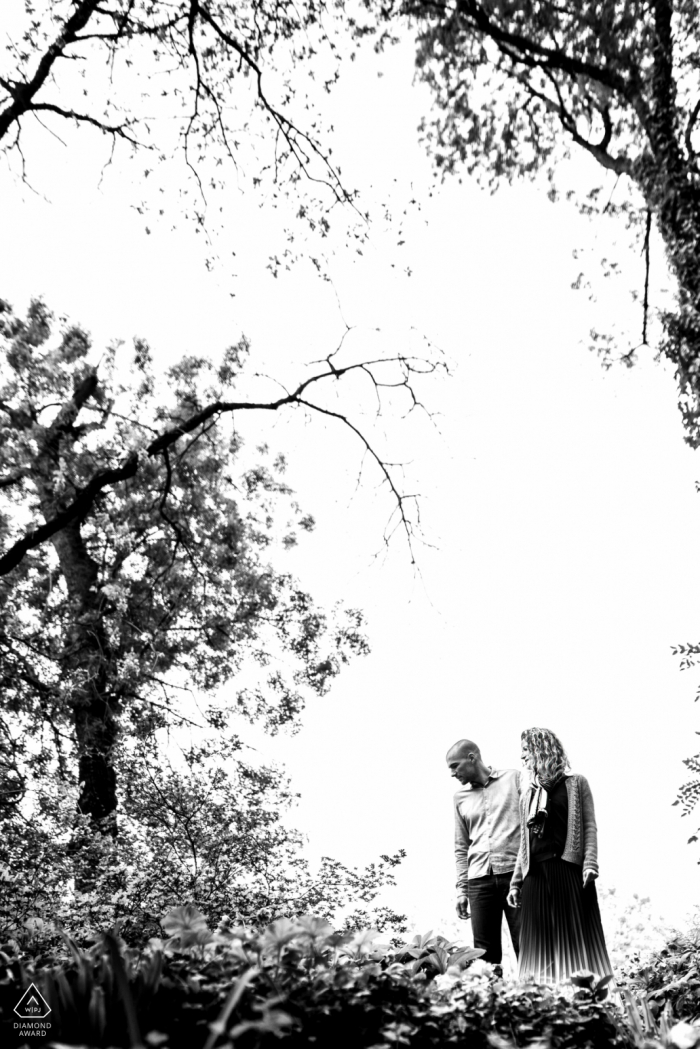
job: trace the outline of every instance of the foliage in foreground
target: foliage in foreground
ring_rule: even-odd
[[[687,931],[674,933],[660,950],[656,951],[647,959],[631,959],[623,974],[629,987],[644,1003],[652,1017],[659,1018],[665,1011],[676,1017],[700,1021],[700,926],[697,912]]]
[[[625,1048],[693,1045],[697,1029],[675,1024],[671,1003],[660,1024],[632,1004],[626,1012],[604,1001],[591,973],[576,976],[573,987],[558,990],[540,986],[507,984],[477,956],[483,953],[428,934],[396,947],[376,944],[377,930],[337,931],[317,916],[277,920],[261,932],[223,922],[212,932],[197,908],[189,905],[172,910],[161,923],[168,939],[152,939],[144,951],[127,948],[114,930],[83,951],[68,940],[69,956],[47,955],[30,960],[5,945],[0,980],[0,1017],[6,1024],[22,992],[34,981],[51,1007],[52,1028],[47,1034],[64,1045],[102,1046],[188,1046],[195,1049],[266,1047],[271,1045],[333,1047],[350,1042],[358,1049],[388,1049],[392,1047],[464,1046],[503,1049],[528,1045],[565,1049],[611,1046]],[[13,1045],[25,1044],[12,1027]]]

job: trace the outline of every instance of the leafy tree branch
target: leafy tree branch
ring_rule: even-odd
[[[417,63],[420,75],[432,90],[436,106],[424,125],[426,140],[441,174],[468,172],[493,189],[514,179],[545,173],[555,198],[560,163],[573,150],[584,150],[600,167],[625,179],[629,189],[624,203],[614,209],[597,206],[602,186],[592,175],[589,191],[577,199],[585,212],[623,212],[648,247],[647,217],[661,235],[677,290],[676,308],[660,314],[665,333],[659,349],[675,368],[687,442],[700,446],[700,177],[694,140],[699,112],[697,5],[691,0],[608,0],[567,5],[531,0],[397,0],[374,16],[367,5],[368,24],[381,39],[391,39],[397,24],[409,24],[417,33]],[[649,300],[645,286],[643,328],[646,341]]]
[[[294,4],[252,0],[234,6],[221,0],[116,0],[106,7],[95,0],[74,3],[39,0],[28,9],[11,36],[9,70],[0,80],[0,151],[20,155],[22,177],[26,179],[26,164],[21,145],[28,122],[45,119],[50,134],[64,124],[98,132],[116,145],[122,142],[133,156],[142,153],[150,158],[145,178],[157,167],[167,164],[171,183],[174,159],[182,158],[194,179],[200,203],[191,214],[201,226],[208,189],[224,189],[228,176],[221,162],[231,163],[239,174],[243,158],[253,172],[253,186],[265,182],[300,195],[303,183],[320,188],[321,196],[299,210],[313,226],[328,227],[327,212],[337,203],[354,205],[355,194],[345,184],[333,156],[329,137],[321,128],[299,74],[302,69],[309,84],[315,79],[313,60],[323,51],[330,66],[323,86],[329,87],[337,76],[337,48],[325,19],[328,6],[315,0]],[[342,15],[342,0],[333,0],[329,13]],[[330,21],[334,32],[342,33],[342,19]],[[275,76],[277,102],[271,97],[271,73]],[[305,113],[306,127],[294,114],[294,109]],[[168,82],[165,88],[159,74],[168,69]],[[90,76],[91,91],[83,90],[85,76]],[[149,206],[142,200],[136,203],[141,212]]]

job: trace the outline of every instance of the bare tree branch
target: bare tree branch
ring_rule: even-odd
[[[77,0],[70,16],[64,20],[54,41],[46,46],[33,73],[0,79],[6,97],[0,104],[0,144],[13,127],[17,131],[28,114],[50,113],[64,120],[73,120],[140,148],[158,149],[137,131],[141,127],[151,135],[155,118],[135,109],[133,99],[123,101],[130,115],[118,123],[84,103],[77,108],[61,105],[60,95],[47,99],[49,88],[61,92],[56,61],[79,58],[92,63],[106,54],[109,67],[123,52],[129,66],[136,63],[126,55],[132,40],[149,39],[158,56],[168,58],[172,69],[192,74],[189,89],[176,88],[174,94],[183,99],[181,138],[186,163],[203,196],[204,183],[196,165],[204,159],[202,150],[195,163],[190,141],[196,135],[199,147],[210,145],[216,130],[218,147],[235,166],[238,146],[225,117],[236,63],[253,74],[258,107],[268,116],[296,167],[309,181],[329,188],[336,202],[353,204],[354,194],[346,190],[328,149],[323,149],[313,131],[305,131],[271,101],[264,88],[262,54],[271,53],[280,39],[286,40],[315,22],[313,12],[270,9],[267,21],[259,22],[253,10],[253,25],[246,27],[246,16],[219,4],[211,5],[195,0],[139,5],[130,0],[121,11],[99,4],[98,0]],[[109,106],[120,104],[120,94],[110,90]],[[19,137],[6,147],[19,152]],[[198,30],[205,31],[209,39],[200,42]],[[93,43],[98,49],[97,56],[87,49]],[[315,161],[322,170],[313,170]]]
[[[105,134],[110,134],[124,139],[133,145],[137,145],[143,148],[149,148],[126,131],[130,123],[126,121],[122,124],[112,125],[86,114],[71,110],[67,110],[52,103],[33,103],[27,106],[27,111],[32,113],[43,112],[50,112],[58,115],[66,119],[72,119],[79,123],[86,123],[96,128]]]
[[[265,94],[263,87],[263,76],[261,67],[247,49],[225,31],[208,10],[196,0],[192,0],[192,4],[197,10],[203,21],[210,25],[219,38],[233,50],[256,76],[258,98],[277,126],[293,156],[308,179],[313,182],[319,182],[330,187],[337,201],[351,203],[351,197],[344,188],[337,170],[331,163],[327,154],[323,152],[315,140],[296,126],[291,120],[273,106]],[[299,147],[299,141],[305,143],[314,155],[320,159],[330,175],[330,180],[315,178],[308,169],[308,158]]]
[[[416,496],[412,494],[402,494],[396,485],[389,467],[397,464],[390,464],[382,459],[362,432],[343,414],[322,407],[300,398],[299,403],[319,414],[339,420],[351,430],[361,441],[366,451],[379,468],[396,502],[396,510],[399,516],[400,524],[404,529],[411,556],[411,563],[415,565],[415,558],[413,546],[413,528],[406,512],[406,504],[410,501],[415,501]]]

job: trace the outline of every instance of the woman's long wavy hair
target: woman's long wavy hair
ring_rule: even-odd
[[[522,731],[521,742],[525,749],[527,755],[524,759],[525,764],[544,787],[551,787],[562,777],[569,768],[569,760],[561,742],[554,732],[545,728],[535,727]]]

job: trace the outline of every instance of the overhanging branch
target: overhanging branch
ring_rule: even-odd
[[[305,396],[308,390],[322,380],[339,380],[344,375],[356,371],[369,376],[376,389],[384,387],[405,387],[412,396],[414,406],[418,404],[410,380],[410,375],[434,373],[440,364],[419,358],[400,356],[359,362],[339,368],[329,360],[327,370],[318,372],[302,382],[292,391],[272,401],[216,401],[177,425],[166,429],[145,448],[148,458],[161,455],[167,458],[168,451],[180,438],[222,415],[243,411],[276,411],[284,407],[298,406],[341,422],[358,438],[383,475],[395,501],[401,527],[405,533],[413,561],[413,529],[405,505],[416,497],[402,493],[392,474],[392,464],[382,458],[362,431],[345,415],[314,403]],[[62,511],[42,525],[28,532],[0,557],[0,576],[7,574],[17,567],[29,551],[40,546],[76,519],[83,519],[89,512],[97,496],[103,489],[136,476],[140,465],[139,456],[134,451],[120,467],[99,470]],[[372,368],[394,364],[404,370],[401,382],[389,383],[378,380]],[[76,400],[82,403],[97,385],[97,376],[92,372],[75,393],[69,404],[75,409]]]
[[[143,145],[128,132],[129,123],[127,120],[122,124],[113,125],[84,113],[73,110],[67,110],[52,103],[34,103],[27,107],[29,112],[33,113],[42,112],[49,112],[60,116],[65,119],[70,119],[80,123],[86,123],[107,134],[122,138],[133,145]]]
[[[49,78],[56,60],[61,57],[66,47],[74,41],[77,34],[82,30],[99,7],[99,0],[81,0],[75,4],[72,14],[65,22],[59,35],[43,54],[31,79],[24,83],[12,85],[11,102],[0,114],[0,141],[4,137],[13,125],[18,123],[22,116],[32,108],[34,98]]]
[[[575,78],[581,76],[595,81],[627,98],[629,93],[629,89],[623,78],[614,72],[567,54],[560,49],[547,47],[519,33],[503,29],[489,19],[482,5],[474,0],[459,0],[455,8],[459,14],[470,21],[478,31],[491,39],[497,44],[508,48],[511,54],[515,50],[521,55],[535,60],[540,67],[563,72]]]

